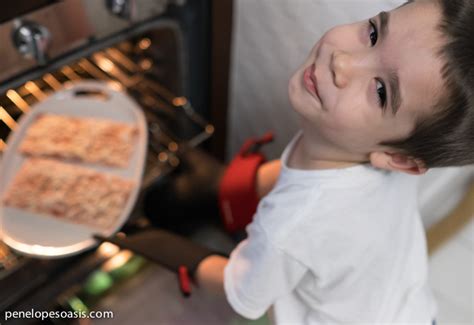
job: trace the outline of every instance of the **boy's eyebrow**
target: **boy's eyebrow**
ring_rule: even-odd
[[[391,103],[392,111],[394,116],[396,115],[401,105],[402,100],[400,93],[400,84],[398,74],[394,71],[389,71],[389,81],[391,92]],[[388,28],[390,19],[390,12],[381,11],[378,16],[380,21],[380,31],[382,39],[385,40],[389,32]]]
[[[400,86],[398,74],[394,71],[390,71],[389,74],[389,81],[391,92],[391,101],[392,111],[394,116],[396,115],[401,105],[402,101],[402,99],[400,95]]]
[[[380,30],[382,38],[382,39],[386,39],[386,38],[388,34],[388,26],[390,18],[390,13],[383,11],[381,12],[380,12],[378,16],[380,21]]]

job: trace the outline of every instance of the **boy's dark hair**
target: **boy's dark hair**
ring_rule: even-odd
[[[433,114],[428,117],[421,117],[417,120],[413,131],[407,139],[385,142],[379,144],[397,149],[411,157],[422,160],[426,168],[467,165],[474,164],[474,0],[432,0],[437,2],[442,10],[443,19],[439,26],[440,30],[447,40],[446,44],[441,48],[438,54],[445,62],[442,72],[446,91],[446,95],[435,105]]]

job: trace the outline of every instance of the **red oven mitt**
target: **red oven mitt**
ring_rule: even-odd
[[[263,145],[273,141],[273,135],[270,131],[262,137],[257,139],[253,138],[247,140],[225,170],[224,175],[220,181],[218,193],[218,202],[221,216],[224,227],[229,233],[234,233],[243,230],[251,222],[256,211],[259,200],[256,190],[256,177],[258,169],[266,160],[264,156],[259,150]]]

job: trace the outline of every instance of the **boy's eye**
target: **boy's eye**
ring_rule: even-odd
[[[369,20],[370,33],[369,35],[371,44],[373,47],[377,43],[378,37],[378,33],[376,24],[371,20]]]
[[[385,111],[387,100],[386,88],[384,83],[381,79],[376,79],[376,85],[377,85],[376,89],[378,98],[379,106]],[[369,27],[370,32],[369,36],[370,38],[371,46],[375,46],[378,40],[378,32],[376,24],[371,20],[369,20]]]
[[[379,105],[384,109],[385,109],[387,100],[386,88],[384,83],[381,80],[377,80],[376,82],[377,86],[377,90]]]

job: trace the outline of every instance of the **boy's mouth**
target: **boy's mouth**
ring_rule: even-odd
[[[314,74],[315,70],[316,69],[315,64],[313,64],[307,68],[304,72],[303,79],[305,87],[309,93],[313,95],[317,100],[321,100],[319,98],[319,94],[317,88],[317,82]]]

